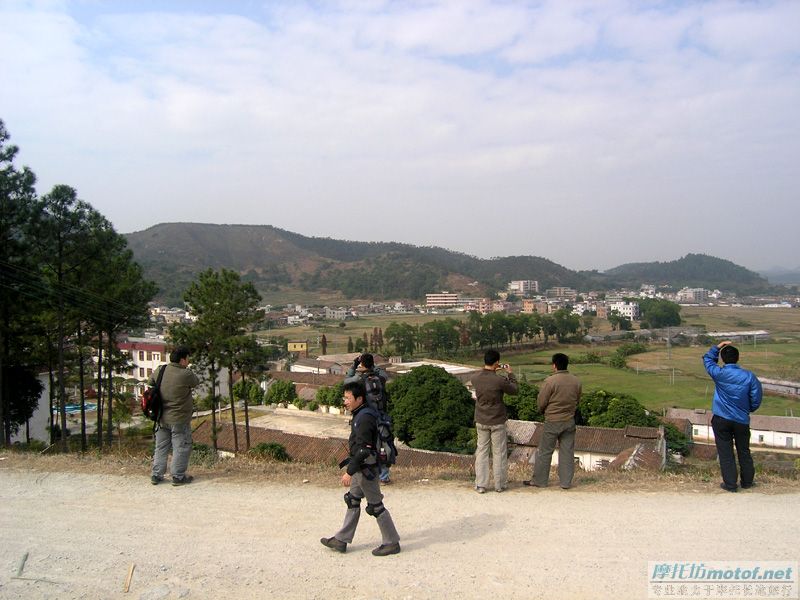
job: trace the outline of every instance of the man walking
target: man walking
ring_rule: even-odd
[[[571,488],[574,473],[575,413],[582,391],[581,380],[568,372],[569,357],[562,353],[555,353],[552,358],[552,366],[553,374],[544,380],[537,398],[538,409],[545,415],[543,431],[535,457],[532,481],[523,481],[524,486],[547,487],[553,452],[557,441],[559,446],[558,471],[561,489]]]
[[[172,461],[170,467],[172,485],[179,486],[191,482],[193,477],[185,474],[192,448],[191,425],[191,418],[193,410],[192,389],[200,383],[197,375],[187,368],[189,352],[186,347],[179,347],[170,353],[170,363],[161,367],[164,371],[160,387],[160,391],[163,402],[163,410],[155,432],[155,449],[151,477],[151,484],[156,485],[163,481],[169,451],[172,447]],[[149,384],[154,387],[159,372],[158,368],[149,378]]]
[[[719,485],[722,489],[732,492],[737,492],[739,480],[743,489],[753,487],[755,470],[749,446],[750,438],[750,413],[758,409],[762,400],[762,387],[757,377],[751,372],[738,366],[739,352],[728,340],[711,347],[703,357],[705,369],[716,385],[712,406],[712,424],[723,482]],[[740,474],[738,472],[733,450],[734,442],[738,457]],[[717,363],[721,356],[724,367],[719,367]]]
[[[364,384],[366,396],[365,401],[369,405],[370,398],[378,411],[388,414],[389,397],[385,387],[389,376],[385,370],[375,365],[374,356],[370,353],[364,353],[354,359],[353,363],[346,374],[345,383],[352,381],[360,381]],[[390,484],[390,465],[381,463],[379,476],[382,484]]]
[[[503,399],[505,394],[515,395],[518,391],[517,381],[509,365],[499,365],[500,353],[491,348],[484,355],[484,366],[480,373],[473,377],[471,382],[476,394],[475,412],[474,416],[477,433],[477,446],[475,456],[475,490],[481,494],[485,493],[489,483],[489,454],[491,449],[495,491],[502,492],[507,488],[508,474],[507,429],[507,411]],[[497,374],[498,370],[505,371],[506,377]]]
[[[346,470],[341,479],[342,485],[350,489],[343,495],[347,508],[342,528],[330,538],[321,538],[321,543],[327,547],[342,553],[346,553],[347,545],[353,540],[360,517],[361,500],[366,497],[367,501],[366,511],[368,515],[375,517],[382,536],[382,543],[371,552],[376,556],[385,556],[400,553],[399,536],[389,512],[383,504],[378,473],[376,445],[378,432],[377,425],[377,415],[374,409],[365,405],[365,390],[363,384],[358,380],[344,383],[344,400],[345,408],[352,413],[351,432],[349,439],[349,455],[345,462]]]

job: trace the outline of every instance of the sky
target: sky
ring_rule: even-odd
[[[19,151],[17,163],[35,171],[39,194],[66,183],[125,234],[165,222],[268,224],[309,236],[439,246],[481,257],[528,255],[545,257],[572,269],[605,269],[629,262],[670,261],[694,251],[724,258],[753,269],[800,266],[800,197],[800,1],[674,1],[350,1],[33,1],[1,0],[0,13],[0,116]]]

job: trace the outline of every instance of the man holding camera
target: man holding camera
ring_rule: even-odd
[[[495,491],[500,492],[506,490],[508,480],[507,411],[503,399],[505,394],[515,395],[518,391],[517,382],[509,364],[500,364],[500,353],[491,348],[485,353],[483,370],[470,380],[476,393],[475,418],[477,434],[477,446],[475,456],[475,490],[481,494],[485,493],[489,483],[489,454],[491,449]],[[497,370],[503,371],[505,376],[498,375]]]

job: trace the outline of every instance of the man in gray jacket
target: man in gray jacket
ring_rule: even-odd
[[[179,486],[191,482],[193,478],[186,472],[192,448],[191,423],[193,408],[192,390],[200,383],[196,374],[187,368],[189,352],[186,347],[179,347],[170,353],[170,363],[154,371],[149,378],[149,385],[154,386],[160,370],[165,369],[159,389],[163,402],[163,410],[155,432],[155,448],[151,478],[151,484],[156,485],[162,481],[166,470],[167,459],[170,447],[172,448],[172,461],[170,467],[172,485]]]
[[[552,358],[553,374],[544,381],[538,394],[537,403],[539,410],[544,413],[545,421],[543,431],[535,457],[532,481],[523,481],[524,486],[547,487],[552,457],[557,441],[559,446],[558,469],[560,484],[563,489],[571,488],[574,472],[574,447],[576,430],[575,413],[582,391],[581,381],[567,370],[569,362],[568,356],[562,353],[555,353]]]

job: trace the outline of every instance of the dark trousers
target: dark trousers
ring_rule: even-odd
[[[753,461],[749,447],[750,437],[750,430],[749,425],[730,420],[714,415],[711,420],[724,486],[729,490],[733,491],[737,489],[737,482],[739,476],[733,450],[734,442],[736,447],[736,453],[738,458],[741,482],[741,486],[745,488],[752,486],[755,472]]]

